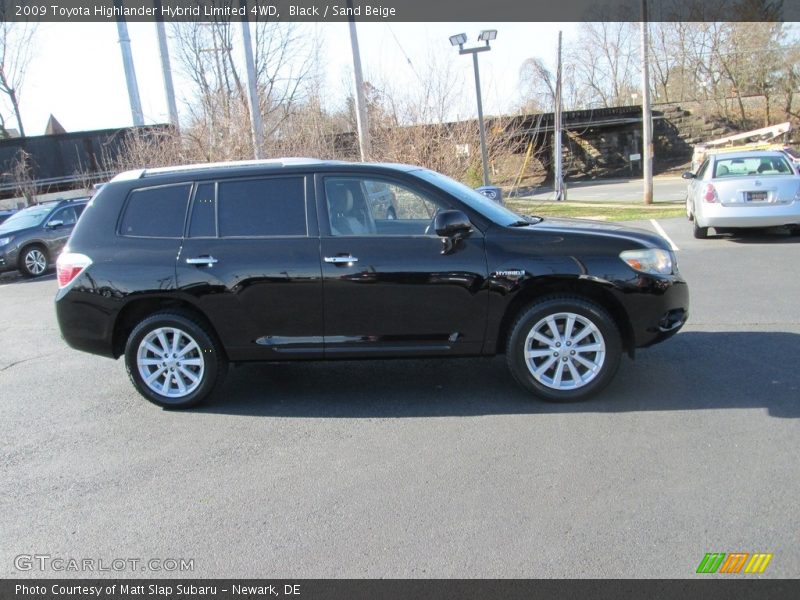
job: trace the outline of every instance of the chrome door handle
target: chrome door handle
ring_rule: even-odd
[[[217,263],[219,261],[211,256],[200,256],[202,257],[190,258],[186,258],[186,263],[190,265],[201,265],[210,266]]]
[[[332,264],[345,264],[358,262],[358,258],[349,255],[347,256],[340,256],[324,257],[324,262]]]

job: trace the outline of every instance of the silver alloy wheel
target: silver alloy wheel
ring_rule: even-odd
[[[40,275],[45,271],[47,262],[45,255],[37,248],[33,248],[26,253],[24,259],[25,266],[29,273],[36,275]]]
[[[595,379],[602,369],[606,355],[606,348],[603,336],[597,326],[589,319],[578,314],[569,312],[562,312],[549,315],[538,321],[530,330],[526,338],[524,349],[526,366],[536,380],[547,387],[558,390],[571,390],[581,388]]]
[[[195,340],[183,330],[172,327],[162,327],[149,332],[140,342],[137,352],[137,367],[142,380],[147,387],[157,394],[170,398],[182,398],[192,393],[199,387],[203,380],[205,365],[201,349]]]

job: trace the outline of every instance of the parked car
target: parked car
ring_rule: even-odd
[[[780,149],[786,156],[792,165],[793,165],[796,172],[800,173],[800,152],[792,147],[787,146]]]
[[[397,199],[395,192],[392,190],[390,184],[378,181],[364,181],[363,184],[365,194],[374,218],[384,218],[390,220],[396,219],[398,214]]]
[[[601,390],[613,377],[622,355],[661,341],[677,333],[688,316],[688,291],[667,241],[651,232],[598,222],[520,216],[444,175],[420,167],[287,159],[132,171],[118,175],[93,197],[58,262],[57,318],[65,341],[77,349],[113,358],[123,356],[132,384],[148,400],[171,409],[192,406],[218,388],[230,362],[427,357],[491,356],[504,353],[512,375],[527,390],[549,401],[579,400]],[[389,187],[404,205],[394,219],[374,214],[369,192],[374,183]]]
[[[4,222],[17,211],[15,210],[3,210],[1,211],[0,212],[0,225]]]
[[[37,277],[43,275],[55,260],[67,241],[87,202],[86,198],[62,200],[35,205],[14,213],[0,225],[0,272],[18,270],[26,277]]]
[[[686,202],[686,211],[688,219],[693,222],[694,238],[707,239],[709,227],[714,227],[717,233],[726,232],[740,228],[751,228],[787,226],[796,234],[800,228],[800,178],[782,151],[754,151],[750,152],[710,155],[704,160],[696,173],[688,172],[683,174],[683,178],[689,180]]]

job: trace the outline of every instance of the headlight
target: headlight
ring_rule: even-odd
[[[3,246],[7,245],[11,242],[13,238],[11,237],[0,237],[0,246]]]
[[[620,254],[620,258],[632,268],[637,271],[650,274],[664,275],[668,275],[673,273],[676,266],[676,262],[671,251],[660,249],[627,250]]]

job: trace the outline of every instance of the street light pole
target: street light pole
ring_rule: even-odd
[[[459,45],[459,55],[472,54],[476,92],[480,139],[483,177],[483,186],[490,186],[489,173],[488,152],[487,148],[485,126],[483,114],[482,98],[478,60],[478,53],[491,50],[489,42],[496,38],[496,30],[485,30],[480,33],[478,40],[485,42],[485,45],[472,48],[464,48],[463,45],[466,41],[466,34],[460,34],[450,37],[451,46]]]
[[[477,51],[472,53],[477,101],[478,118],[479,122],[480,142],[482,162],[483,180],[483,186],[490,186],[488,166],[488,153],[486,143],[486,137],[484,120],[483,116],[482,99]]]

